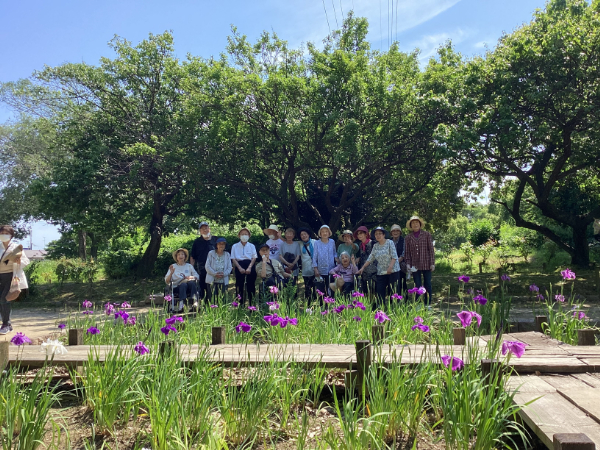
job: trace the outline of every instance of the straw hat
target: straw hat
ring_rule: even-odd
[[[344,235],[349,235],[353,237],[353,232],[350,230],[345,230],[339,235],[338,240],[343,242]]]
[[[417,216],[412,216],[406,223],[406,228],[410,230],[411,229],[410,225],[412,221],[416,220],[420,222],[421,226],[421,228],[424,228],[426,222],[419,217]]]
[[[177,260],[177,256],[178,252],[182,251],[185,253],[186,259],[185,257],[185,262],[187,262],[189,258],[189,253],[187,249],[183,248],[179,248],[173,252],[172,255],[175,262],[179,262]]]
[[[277,225],[276,225],[273,224],[268,227],[269,228],[263,229],[263,233],[268,236],[269,234],[269,232],[274,232],[276,239],[279,238],[280,234],[279,230]]]

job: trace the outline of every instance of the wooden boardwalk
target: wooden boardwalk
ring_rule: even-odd
[[[506,341],[520,341],[528,345],[522,358],[511,357],[506,363],[514,369],[513,375],[508,381],[508,389],[517,391],[514,402],[523,408],[518,414],[548,447],[552,449],[552,441],[554,433],[584,433],[600,447],[600,346],[573,346],[562,343],[537,332],[503,334],[502,339]],[[319,365],[331,368],[351,369],[357,366],[355,345],[273,344],[225,344],[210,346],[186,345],[179,347],[180,358],[189,364],[199,360],[213,362],[228,366],[251,366],[273,362],[295,361],[309,367]],[[388,364],[417,364],[427,362],[440,363],[440,355],[453,355],[461,358],[467,362],[487,358],[486,345],[493,336],[470,338],[468,346],[404,345],[374,345],[372,354],[373,360]],[[55,355],[51,362],[40,350],[40,346],[10,347],[9,363],[38,368],[46,363],[75,367],[87,361],[90,355],[103,362],[109,353],[115,351],[115,346],[67,346],[67,355]],[[123,352],[133,352],[133,346],[121,346]]]

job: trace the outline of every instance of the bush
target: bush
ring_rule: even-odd
[[[478,247],[482,245],[491,240],[497,240],[499,237],[499,230],[496,230],[492,222],[488,219],[482,219],[472,223],[469,227],[469,241],[473,246]]]
[[[107,277],[113,279],[117,279],[127,277],[133,274],[134,269],[141,259],[141,256],[138,252],[134,253],[130,250],[126,249],[122,249],[118,250],[108,250],[100,254],[99,259],[104,269],[104,271]]]

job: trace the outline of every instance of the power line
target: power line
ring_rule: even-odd
[[[321,0],[323,1],[323,5],[326,17],[327,25],[328,23],[329,34],[331,34],[331,30],[329,22],[328,17],[327,11],[325,5],[325,0]]]
[[[334,0],[330,0],[332,1],[332,5],[334,10],[334,15],[336,23],[336,26],[339,30],[339,25],[337,19],[337,14],[334,3]]]

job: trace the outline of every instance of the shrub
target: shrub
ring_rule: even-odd
[[[482,245],[491,240],[497,240],[499,237],[499,230],[496,230],[493,224],[490,220],[486,219],[475,221],[469,226],[469,241],[473,246],[478,247]]]

